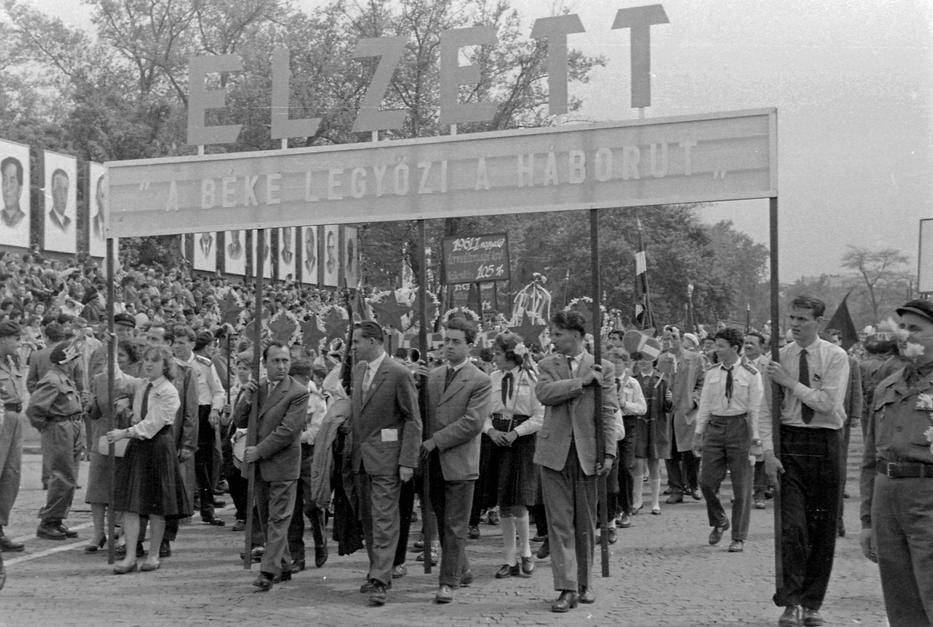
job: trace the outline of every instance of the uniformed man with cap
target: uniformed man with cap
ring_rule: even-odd
[[[124,312],[114,314],[114,331],[117,343],[123,340],[131,342],[135,342],[135,337],[136,322],[135,317]],[[91,382],[96,375],[107,370],[108,362],[107,345],[103,344],[95,349],[88,362],[88,380]]]
[[[39,382],[29,402],[26,413],[32,425],[40,431],[42,448],[47,461],[50,474],[46,504],[39,511],[40,523],[37,530],[37,537],[58,540],[77,537],[77,533],[67,528],[63,523],[69,512],[75,492],[77,479],[77,466],[75,462],[75,452],[83,445],[82,422],[83,408],[79,392],[73,380],[71,363],[79,357],[79,352],[73,344],[65,342],[58,345],[49,356],[52,366]]]
[[[933,625],[933,304],[924,300],[914,300],[895,310],[900,317],[899,339],[907,344],[902,351],[903,365],[880,382],[875,390],[864,436],[864,454],[861,472],[861,547],[867,558],[878,563],[889,624],[893,627]]]
[[[0,552],[18,552],[24,549],[23,545],[12,540],[4,534],[3,527],[9,524],[9,516],[19,490],[21,473],[22,429],[20,418],[23,408],[22,396],[24,387],[24,376],[22,370],[16,365],[14,358],[20,346],[21,329],[19,324],[11,321],[2,321],[0,325],[0,402],[3,406],[3,410],[0,414]],[[0,556],[0,573],[3,570],[1,554]],[[0,581],[4,577],[0,574]]]

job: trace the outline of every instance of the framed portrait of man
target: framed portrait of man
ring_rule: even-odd
[[[77,162],[74,157],[50,151],[44,151],[44,234],[43,249],[56,252],[75,253],[77,249],[76,206],[76,186]]]
[[[342,245],[341,258],[343,264],[347,287],[354,288],[359,284],[360,278],[360,270],[359,265],[360,255],[358,243],[358,229],[355,227],[342,227],[342,236],[341,241]]]
[[[319,284],[318,242],[319,227],[315,226],[309,226],[300,228],[300,240],[302,243],[302,266],[301,271],[302,283],[306,284],[315,285]]]
[[[273,275],[272,272],[271,245],[271,229],[262,229],[262,238],[259,237],[260,230],[253,231],[253,270],[254,276],[257,265],[258,254],[262,254],[263,266],[262,277],[271,279]]]
[[[339,241],[339,228],[335,225],[328,225],[323,227],[323,248],[321,262],[323,269],[323,285],[329,287],[337,287],[339,279],[340,258]]]
[[[89,220],[88,224],[89,242],[89,254],[94,257],[105,257],[106,249],[104,233],[106,197],[107,190],[106,169],[101,163],[88,163]]]
[[[295,233],[296,229],[292,227],[284,227],[279,230],[278,249],[278,262],[279,266],[278,277],[281,280],[287,280],[290,275],[293,280],[295,276],[296,253],[295,255]]]
[[[209,232],[204,232],[194,235],[195,239],[193,263],[193,269],[214,272],[217,266],[217,238],[215,233]]]
[[[21,144],[0,140],[0,198],[2,202],[0,209],[0,244],[25,248],[30,246],[30,222],[29,218],[30,196],[30,170],[29,147]]]
[[[246,268],[246,254],[245,231],[240,230],[226,231],[224,238],[225,243],[224,272],[234,275],[245,276]]]

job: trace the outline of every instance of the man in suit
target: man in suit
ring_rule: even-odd
[[[543,425],[537,435],[534,462],[541,466],[541,487],[548,524],[548,534],[555,590],[561,593],[551,606],[553,612],[567,612],[580,602],[592,604],[596,600],[590,584],[595,542],[597,500],[595,476],[609,474],[615,457],[612,445],[616,442],[614,414],[619,407],[613,365],[607,361],[598,366],[584,347],[585,321],[582,315],[573,311],[560,311],[551,318],[550,336],[557,352],[539,362],[540,376],[535,390],[538,400],[546,407]],[[601,405],[596,416],[596,385],[601,387]],[[605,452],[598,450],[597,428],[600,432]]]
[[[21,194],[24,184],[24,171],[22,163],[14,157],[6,157],[0,163],[0,179],[2,179],[2,190],[3,208],[0,212],[0,219],[3,225],[10,228],[16,228],[27,214],[21,209],[20,200]]]
[[[69,230],[72,219],[66,215],[69,185],[69,178],[67,173],[62,169],[56,169],[53,173],[51,179],[51,185],[52,207],[48,213],[48,223],[55,225],[63,234]]]
[[[356,476],[360,505],[360,512],[369,560],[369,574],[360,592],[369,593],[369,604],[382,605],[386,602],[400,526],[399,503],[401,484],[410,480],[418,463],[422,426],[413,376],[407,368],[386,356],[383,331],[376,322],[364,321],[354,325],[352,347],[357,363],[353,374],[352,393],[352,442],[351,463]]]
[[[442,551],[439,586],[435,599],[439,604],[453,601],[452,590],[462,584],[467,585],[473,580],[465,550],[475,480],[479,477],[480,438],[491,401],[490,377],[469,361],[469,355],[476,337],[476,326],[469,321],[455,316],[445,325],[444,350],[447,366],[433,369],[428,378],[427,418],[431,436],[422,443],[422,458],[426,461],[425,471],[429,477],[430,501],[441,529],[440,536]]]
[[[262,353],[268,377],[257,386],[253,380],[244,385],[245,390],[235,411],[235,418],[239,428],[248,427],[251,408],[254,402],[259,403],[256,444],[245,448],[244,462],[258,465],[254,496],[260,524],[265,541],[260,573],[253,585],[267,592],[274,583],[291,579],[291,567],[288,546],[288,530],[295,503],[297,481],[300,473],[301,459],[300,436],[305,424],[308,395],[307,389],[289,375],[290,357],[286,345],[272,341]]]
[[[693,350],[685,349],[679,328],[670,326],[670,351],[661,358],[673,360],[672,369],[672,382],[669,380],[673,398],[673,408],[670,415],[672,437],[671,456],[665,462],[668,474],[671,493],[665,503],[670,504],[682,503],[685,494],[692,495],[695,500],[700,500],[701,496],[698,487],[699,460],[693,453],[696,415],[698,410],[704,377],[704,363],[701,354]]]

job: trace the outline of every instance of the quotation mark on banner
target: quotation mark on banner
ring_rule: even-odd
[[[149,189],[150,183],[148,182],[143,182],[139,184],[139,191],[146,191]]]
[[[724,180],[726,176],[726,172],[728,172],[724,169],[716,169],[718,170],[713,170],[712,175],[713,175],[713,179]]]

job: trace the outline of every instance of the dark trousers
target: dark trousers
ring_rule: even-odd
[[[594,554],[597,504],[596,476],[586,476],[580,466],[574,443],[571,444],[565,466],[559,471],[541,466],[541,486],[548,524],[548,537],[551,557],[554,589],[577,592],[580,588],[589,588]]]
[[[497,505],[496,501],[497,487],[497,477],[491,463],[494,458],[492,440],[485,434],[481,434],[481,447],[479,471],[479,476],[475,483],[472,499],[472,505],[469,517],[469,526],[478,526],[483,510]]]
[[[633,475],[635,466],[634,439],[636,416],[624,416],[623,420],[626,433],[626,437],[618,443],[618,449],[616,461],[619,485],[618,501],[616,510],[610,513],[614,516],[630,514],[633,508]]]
[[[699,459],[693,454],[692,450],[682,451],[677,451],[676,430],[672,428],[671,458],[665,461],[668,477],[668,482],[672,495],[682,495],[691,492],[698,487],[698,475]]]
[[[530,513],[534,520],[537,535],[543,537],[548,535],[547,516],[543,501],[529,508]]]
[[[887,615],[891,627],[908,627],[933,625],[933,506],[933,478],[906,478],[892,479],[878,473],[875,478],[872,502],[872,531],[874,536]]]
[[[209,420],[211,405],[199,405],[198,410],[199,421],[197,449],[195,453],[195,467],[199,501],[200,513],[203,519],[211,519],[214,515],[214,474],[215,428],[210,424]]]
[[[326,545],[326,540],[324,532],[324,512],[316,505],[311,497],[311,463],[313,455],[313,445],[301,443],[302,455],[301,469],[296,489],[295,503],[288,531],[288,546],[292,561],[305,561],[304,527],[304,519],[306,515],[311,524],[312,535],[315,547],[321,547]]]
[[[752,466],[749,458],[750,438],[746,417],[742,416],[723,417],[711,416],[705,431],[699,482],[706,503],[709,523],[710,527],[725,526],[727,518],[719,497],[719,489],[728,468],[730,474],[734,499],[732,507],[732,540],[747,540],[750,515],[752,490]]]
[[[399,513],[400,521],[398,542],[393,563],[393,567],[404,564],[406,560],[407,549],[414,504],[414,498],[416,490],[416,483],[417,479],[413,479],[402,484],[399,499]]]
[[[783,582],[780,589],[782,594],[775,594],[774,601],[779,606],[800,604],[809,609],[819,609],[823,601],[832,569],[836,539],[836,519],[839,500],[841,435],[842,430],[781,426],[780,459],[785,471],[780,479],[781,500]]]
[[[765,469],[765,465],[763,461],[756,461],[754,465],[753,494],[753,498],[756,500],[765,500],[765,492],[768,488],[769,481]]]
[[[241,475],[241,471],[234,466],[226,476],[230,495],[235,507],[235,519],[245,521],[247,516],[248,480]]]
[[[438,524],[438,533],[441,545],[441,558],[439,580],[439,585],[458,587],[462,576],[470,567],[465,551],[470,513],[476,480],[444,481],[438,452],[436,450],[430,454],[428,463],[430,499]]]

